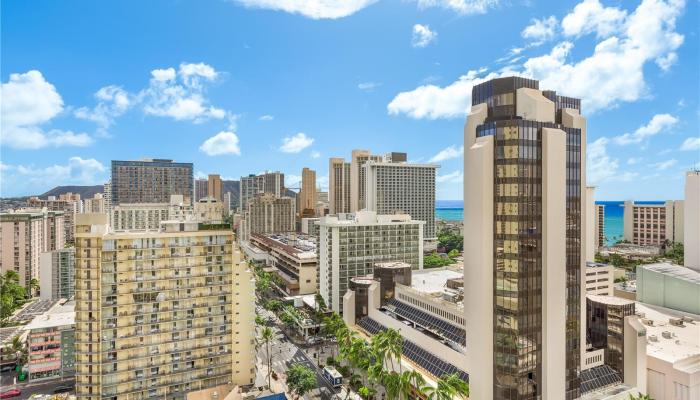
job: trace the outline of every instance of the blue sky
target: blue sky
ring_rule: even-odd
[[[588,183],[598,185],[597,200],[682,198],[684,171],[700,163],[700,80],[699,3],[695,0],[565,1],[507,0],[331,0],[307,2],[288,0],[63,2],[2,0],[2,79],[1,196],[39,194],[58,184],[101,184],[108,178],[110,159],[166,158],[194,162],[197,174],[218,173],[229,179],[266,170],[281,170],[289,176],[288,186],[294,186],[304,166],[316,169],[321,186],[327,186],[328,157],[349,157],[352,148],[366,148],[378,153],[404,150],[412,161],[439,162],[438,199],[461,199],[463,126],[473,84],[498,76],[518,74],[542,80],[540,86],[583,99],[583,112],[588,119]]]

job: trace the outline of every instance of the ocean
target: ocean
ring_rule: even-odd
[[[605,228],[606,244],[610,245],[622,239],[624,227],[623,228],[624,201],[597,201],[596,204],[600,204],[605,206]],[[441,220],[450,221],[463,221],[463,201],[459,200],[438,200],[436,203],[436,218]],[[663,201],[637,201],[637,203],[646,204],[663,204]]]

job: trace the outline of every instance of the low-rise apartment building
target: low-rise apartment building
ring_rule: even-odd
[[[264,251],[268,254],[269,265],[275,268],[274,273],[281,279],[282,285],[281,289],[289,296],[303,295],[316,293],[318,265],[315,243],[304,235],[290,234],[278,234],[266,235],[254,233],[250,237],[249,243]]]
[[[27,331],[28,363],[29,381],[52,378],[69,378],[75,376],[75,303],[71,301],[62,305],[57,305],[45,313],[36,317],[27,325],[23,329]]]

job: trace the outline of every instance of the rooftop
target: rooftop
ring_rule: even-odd
[[[412,276],[412,282],[411,287],[417,291],[430,294],[435,293],[441,293],[445,291],[447,280],[455,278],[463,278],[463,272],[454,268],[444,267],[442,268],[435,268],[413,271]]]
[[[637,266],[640,268],[677,278],[696,284],[700,284],[700,272],[694,269],[666,262],[659,262],[659,263]]]
[[[617,305],[621,306],[635,303],[634,301],[618,297],[612,296],[597,295],[587,294],[586,298],[599,303],[611,305]]]
[[[253,233],[251,237],[256,239],[268,246],[283,250],[283,251],[300,259],[316,259],[316,244],[306,235],[293,233],[287,234],[271,234],[267,235],[257,234]]]
[[[672,363],[685,359],[694,355],[700,355],[700,316],[681,312],[637,302],[636,307],[636,313],[643,319],[643,324],[647,332],[647,355]],[[684,321],[682,326],[670,325],[669,320],[684,317],[693,320],[688,322]],[[664,337],[664,332],[670,333],[670,338]],[[653,325],[644,322],[648,320],[653,321]]]
[[[69,325],[73,325],[75,322],[75,301],[71,301],[62,305],[57,305],[49,310],[45,313],[37,316],[28,324],[23,328],[26,330],[42,329]]]

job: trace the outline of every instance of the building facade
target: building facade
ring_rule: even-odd
[[[265,193],[269,193],[276,197],[281,197],[285,196],[284,174],[280,172],[266,172],[259,175],[250,175],[246,177],[241,177],[239,183],[239,196],[240,198],[239,205],[242,211],[246,210],[250,200],[260,194]]]
[[[623,226],[624,224],[623,239],[633,244],[648,246],[663,246],[667,241],[672,242],[683,243],[683,201],[667,201],[662,204],[642,204],[627,200],[624,205]]]
[[[700,315],[700,271],[693,269],[665,262],[660,262],[655,264],[639,265],[636,269],[636,297],[637,301],[678,311]]]
[[[15,271],[19,276],[19,283],[27,289],[32,279],[39,279],[40,273],[40,257],[41,253],[65,248],[65,234],[63,213],[59,211],[50,211],[35,209],[27,209],[13,212],[0,214],[0,274],[9,271]]]
[[[209,183],[208,179],[196,179],[194,182],[194,189],[195,201],[199,201],[200,199],[208,196],[208,187]]]
[[[282,283],[281,288],[288,296],[311,294],[316,293],[318,264],[316,246],[304,237],[300,237],[295,234],[287,235],[267,235],[255,233],[250,236],[249,243],[269,254],[270,266],[276,268],[274,272],[280,279]]]
[[[302,176],[301,189],[299,193],[300,202],[299,212],[301,213],[315,215],[316,211],[316,171],[310,169],[305,167],[302,171]]]
[[[688,267],[700,270],[700,246],[697,244],[700,243],[700,171],[696,170],[687,172],[685,183],[685,204],[684,217],[685,219],[683,228],[684,232],[684,264]]]
[[[294,199],[287,197],[283,197],[279,198],[270,193],[265,193],[257,196],[249,201],[246,211],[244,212],[245,234],[245,238],[254,233],[265,234],[292,232],[296,231],[295,214],[295,203]]]
[[[635,301],[614,297],[589,294],[587,298],[587,317],[586,321],[587,339],[594,349],[604,349],[604,363],[623,375],[625,365],[624,358],[625,350],[624,329],[626,317],[635,315]]]
[[[605,205],[597,204],[596,207],[595,229],[597,238],[596,245],[596,251],[599,251],[600,248],[606,245],[605,228]]]
[[[319,221],[319,242],[318,246],[319,266],[319,292],[324,299],[329,309],[339,313],[343,311],[342,299],[348,288],[349,278],[373,274],[374,264],[381,262],[405,262],[415,269],[423,269],[423,221],[412,220],[409,215],[378,215],[374,212],[361,211],[351,217],[326,216]]]
[[[43,314],[36,317],[27,325],[23,329],[27,331],[28,363],[29,381],[54,378],[72,378],[75,374],[75,305],[72,301],[63,305],[58,305]]]
[[[586,294],[606,296],[614,296],[614,266],[607,264],[592,262],[586,262],[585,279],[585,284]]]
[[[424,241],[436,241],[437,237],[435,229],[435,185],[436,173],[438,166],[433,164],[413,164],[393,162],[381,162],[369,161],[364,164],[365,172],[365,208],[369,211],[374,211],[380,214],[387,214],[402,213],[410,215],[412,219],[424,221]]]
[[[252,385],[254,376],[253,329],[254,316],[252,275],[233,242],[233,233],[227,226],[175,221],[163,223],[159,231],[135,233],[112,231],[108,226],[106,218],[96,214],[85,214],[78,219],[76,249],[76,391],[79,398],[86,399],[167,398],[184,399],[187,392],[228,384]]]
[[[220,175],[216,174],[211,174],[208,176],[207,189],[207,196],[215,199],[220,202],[224,201],[223,200],[223,196],[222,191],[223,191],[222,182]]]
[[[342,158],[330,158],[329,163],[329,214],[349,213],[351,208],[351,163],[347,162]]]
[[[383,158],[381,155],[372,155],[369,150],[352,150],[350,168],[350,187],[351,191],[350,196],[350,212],[355,212],[365,209],[365,197],[366,185],[365,181],[366,177],[366,170],[363,168],[365,163],[369,161],[381,162]]]
[[[119,205],[123,203],[168,203],[171,195],[181,195],[191,202],[193,193],[193,163],[179,163],[166,159],[145,159],[140,161],[125,161],[111,160],[111,186],[112,196],[111,201],[113,206]]]
[[[92,199],[87,199],[83,200],[83,213],[105,213],[106,211],[105,202],[104,197],[102,193],[96,193]]]
[[[539,81],[516,77],[492,79],[473,87],[471,109],[464,128],[464,237],[465,316],[468,325],[466,347],[471,364],[480,366],[470,371],[471,394],[474,398],[515,399],[575,399],[581,396],[580,366],[582,333],[580,328],[582,296],[581,274],[584,268],[585,180],[585,120],[580,114],[580,100],[556,95],[553,91],[539,91]]]
[[[34,208],[41,209],[45,208],[50,211],[57,211],[62,212],[63,219],[64,239],[67,244],[73,244],[74,221],[76,214],[83,212],[83,205],[79,194],[68,193],[61,194],[57,199],[55,196],[50,196],[46,199],[41,199],[37,197],[30,197],[27,201],[28,208]]]
[[[66,248],[47,252],[41,253],[40,258],[40,272],[39,276],[40,292],[41,299],[53,300],[66,299],[72,299],[75,294],[75,248]]]

